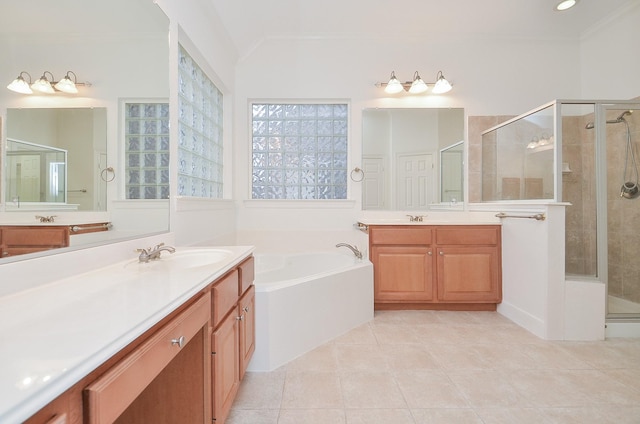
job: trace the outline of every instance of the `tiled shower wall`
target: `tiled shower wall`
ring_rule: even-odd
[[[635,302],[640,304],[640,197],[633,199],[620,198],[620,190],[623,183],[623,176],[627,136],[626,127],[623,123],[607,125],[607,191],[609,294]],[[633,114],[624,118],[629,122],[631,141],[638,160],[637,154],[640,150],[640,109]],[[606,119],[614,119],[622,112],[617,110],[610,112]],[[634,175],[626,180],[636,181]]]

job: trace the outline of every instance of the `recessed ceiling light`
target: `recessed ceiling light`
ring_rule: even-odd
[[[559,11],[563,11],[569,9],[577,4],[578,0],[562,0],[556,5],[555,10]]]

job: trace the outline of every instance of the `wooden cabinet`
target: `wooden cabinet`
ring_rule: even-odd
[[[111,224],[107,222],[69,225],[12,225],[0,226],[0,257],[6,257],[37,252],[64,247],[68,247],[70,243],[70,236],[95,232],[106,231],[109,229]]]
[[[213,302],[213,317],[214,329],[211,341],[213,361],[212,365],[213,395],[213,418],[216,423],[224,423],[229,413],[249,361],[255,349],[255,289],[253,285],[254,273],[254,260],[252,256],[244,262],[235,270],[225,276],[214,285],[212,290]]]
[[[142,335],[27,420],[24,424],[94,424],[111,423],[122,424],[155,423],[182,424],[211,423],[224,424],[249,361],[255,349],[255,313],[254,258],[249,257],[222,277],[210,284]]]
[[[0,248],[1,252],[4,257],[36,252],[57,248],[66,247],[69,245],[69,231],[68,226],[2,226],[0,229]]]
[[[501,300],[501,228],[497,225],[454,225],[450,226],[369,226],[370,258],[374,265],[374,289],[376,309],[417,309],[493,310]]]
[[[86,410],[85,421],[90,424],[169,422],[209,423],[209,403],[204,396],[210,383],[208,351],[205,347],[208,339],[211,306],[209,296],[201,296],[198,300],[164,326],[95,381],[86,387],[84,391]]]

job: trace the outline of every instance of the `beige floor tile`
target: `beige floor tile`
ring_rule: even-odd
[[[387,356],[379,345],[341,344],[343,345],[335,345],[336,357],[338,361],[340,370],[357,371],[364,371],[368,370],[375,371],[388,370]]]
[[[243,409],[280,409],[285,378],[285,372],[281,370],[268,373],[261,373],[247,372],[245,375],[234,403],[234,408]]]
[[[279,409],[257,409],[253,410],[237,409],[232,409],[225,423],[226,424],[278,424],[278,418],[280,411]]]
[[[470,405],[475,408],[502,408],[531,406],[528,400],[514,390],[507,378],[500,373],[493,370],[483,371],[475,371],[470,371],[447,374],[456,387],[464,396]]]
[[[503,370],[526,369],[532,369],[536,368],[536,362],[525,353],[525,349],[522,345],[514,344],[503,344],[496,343],[492,344],[478,344],[470,347],[473,351],[483,358],[489,368]]]
[[[404,371],[396,373],[396,379],[402,393],[409,407],[418,409],[429,408],[465,408],[469,407],[467,400],[447,376],[441,371]]]
[[[593,367],[587,363],[577,358],[573,355],[565,350],[557,344],[549,342],[545,344],[535,343],[537,344],[528,344],[523,352],[536,362],[536,368],[543,369],[592,369]]]
[[[408,409],[346,409],[347,424],[415,424],[412,415]]]
[[[337,338],[332,343],[341,344],[377,344],[377,341],[373,333],[369,324],[365,324],[356,328]]]
[[[580,393],[579,389],[570,377],[567,370],[548,370],[516,370],[508,374],[508,381],[520,395],[524,397],[535,407],[572,407],[589,406],[589,399]]]
[[[416,325],[414,330],[420,343],[427,344],[430,346],[445,344],[454,344],[456,345],[469,343],[465,338],[465,332],[461,330],[463,327],[456,325],[434,324],[425,324],[423,325]]]
[[[407,408],[407,404],[402,395],[392,374],[388,372],[371,372],[363,371],[361,372],[344,372],[340,375],[345,408],[350,409],[380,408],[385,409]]]
[[[286,365],[286,371],[336,371],[338,368],[338,363],[335,351],[335,345],[331,344],[325,344],[295,359]]]
[[[379,344],[412,344],[419,343],[420,341],[413,326],[392,325],[384,323],[385,324],[376,324],[372,325],[372,330],[376,339]]]
[[[277,424],[346,424],[345,412],[340,409],[283,409],[280,414]]]
[[[542,340],[494,312],[414,311],[377,311],[374,320],[329,342],[271,373],[247,373],[226,424],[334,424],[421,424],[426,423],[463,424],[544,424],[557,423],[640,424],[640,339],[613,339],[596,342],[562,342]]]
[[[494,366],[482,353],[475,350],[467,345],[442,344],[428,347],[429,352],[440,366],[445,370],[490,369]]]
[[[615,369],[613,370],[603,370],[602,372],[609,377],[627,386],[631,389],[638,391],[640,391],[640,369]]]
[[[416,424],[483,424],[482,421],[474,411],[470,409],[413,409],[412,412]]]
[[[343,408],[342,394],[338,372],[306,371],[299,372],[287,372],[282,399],[282,409],[304,409],[327,408]]]
[[[475,409],[475,410],[479,417],[482,419],[484,424],[546,424],[550,422],[537,408],[490,408],[486,409],[480,408]]]
[[[589,399],[589,404],[594,405],[599,404],[605,406],[623,405],[626,406],[636,406],[640,405],[640,393],[638,390],[631,388],[615,379],[611,378],[604,373],[598,370],[566,370],[564,373],[566,381],[571,382],[576,389],[578,393]]]
[[[407,370],[432,370],[441,368],[439,364],[429,352],[426,346],[421,344],[407,344],[405,345],[380,345],[380,351],[386,358],[389,368],[396,371]]]

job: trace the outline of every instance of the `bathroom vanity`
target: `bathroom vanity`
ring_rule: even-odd
[[[374,266],[374,292],[376,309],[438,309],[461,310],[495,310],[502,297],[501,280],[501,225],[436,225],[421,223],[408,225],[366,225],[369,237],[369,249],[370,259]]]
[[[166,422],[171,423],[224,423],[255,347],[254,270],[253,247],[233,246],[222,248],[177,249],[174,255],[165,254],[157,261],[141,264],[135,259],[41,287],[31,291],[0,299],[0,336],[8,339],[12,333],[20,335],[0,355],[0,399],[0,422],[33,424],[126,423]],[[11,323],[8,316],[17,317]]]

